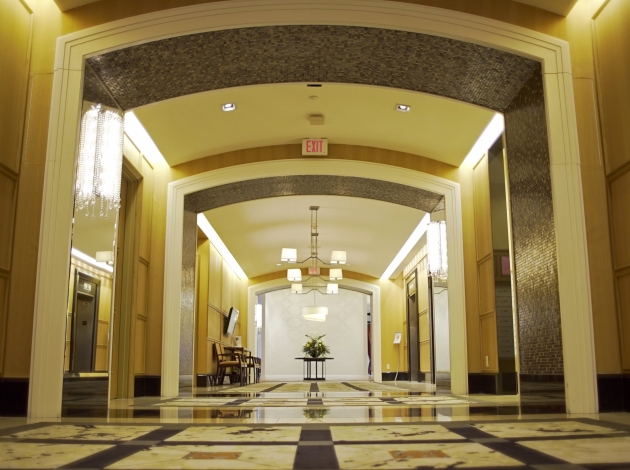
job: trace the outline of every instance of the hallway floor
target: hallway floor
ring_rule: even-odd
[[[530,396],[519,401],[517,397],[480,395],[437,395],[406,388],[393,383],[381,384],[370,382],[265,382],[242,387],[197,388],[187,396],[172,398],[147,397],[112,401],[106,409],[95,397],[74,395],[64,400],[64,418],[57,420],[28,420],[24,418],[0,418],[0,468],[113,468],[322,469],[490,468],[531,469],[630,469],[630,414],[566,415],[563,399],[553,394]]]

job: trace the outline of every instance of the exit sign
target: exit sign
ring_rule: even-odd
[[[302,156],[311,156],[328,155],[328,139],[302,139]]]

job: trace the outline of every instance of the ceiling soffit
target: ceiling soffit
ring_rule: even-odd
[[[259,199],[283,196],[310,195],[328,195],[364,198],[397,204],[427,212],[444,209],[444,196],[426,190],[397,183],[366,178],[331,175],[292,175],[248,180],[214,187],[186,195],[184,201],[185,210],[198,213],[232,204]]]
[[[528,79],[542,70],[538,62],[500,50],[447,38],[402,31],[363,27],[319,25],[291,25],[222,30],[164,39],[98,55],[86,60],[108,93],[102,95],[103,87],[87,84],[84,88],[84,100],[97,102],[112,99],[124,110],[184,95],[225,88],[272,83],[303,82],[335,82],[383,86],[430,93],[478,105],[498,111],[505,110]]]

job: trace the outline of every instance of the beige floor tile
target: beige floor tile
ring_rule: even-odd
[[[398,441],[415,440],[462,440],[462,437],[449,431],[441,425],[426,425],[407,426],[401,425],[352,427],[354,426],[332,426],[331,429],[332,436],[334,441],[365,441],[394,440]]]
[[[109,448],[113,446],[107,445],[83,444],[45,444],[23,443],[18,442],[14,443],[0,443],[0,468],[55,468],[62,466]]]
[[[145,468],[158,469],[292,469],[297,447],[288,445],[280,446],[251,446],[193,446],[179,445],[171,446],[153,447],[135,454],[112,465],[108,469],[141,469]]]
[[[474,426],[480,430],[498,437],[503,438],[536,437],[563,436],[569,436],[593,434],[614,434],[622,432],[600,426],[585,424],[574,421],[559,421],[557,422],[530,422],[508,423],[476,424]]]
[[[299,441],[301,427],[297,426],[279,427],[223,427],[225,426],[211,427],[195,426],[186,429],[166,441],[219,441],[252,442],[270,441],[277,442],[295,442]]]
[[[159,426],[135,426],[79,425],[53,425],[12,434],[8,437],[27,439],[62,439],[85,440],[122,441],[126,441],[138,438],[154,430],[159,429]]]
[[[521,441],[519,444],[576,464],[597,463],[615,463],[628,462],[630,467],[630,437],[613,437],[586,439],[556,440],[544,441]]]
[[[491,468],[497,466],[513,466],[522,465],[520,462],[493,451],[488,448],[476,443],[442,443],[440,444],[379,444],[366,446],[362,445],[336,445],[335,449],[339,463],[341,469],[368,469],[372,468],[385,469],[403,469],[421,467],[447,468],[464,467]]]

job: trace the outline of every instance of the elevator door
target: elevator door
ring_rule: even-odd
[[[416,286],[415,277],[407,282],[407,312],[408,340],[409,380],[416,382],[419,380],[419,371],[420,367],[419,354],[419,339]]]
[[[73,372],[77,373],[84,372],[93,372],[94,368],[95,332],[97,313],[97,294],[98,284],[79,276],[77,287],[77,296],[76,301],[73,356]]]

